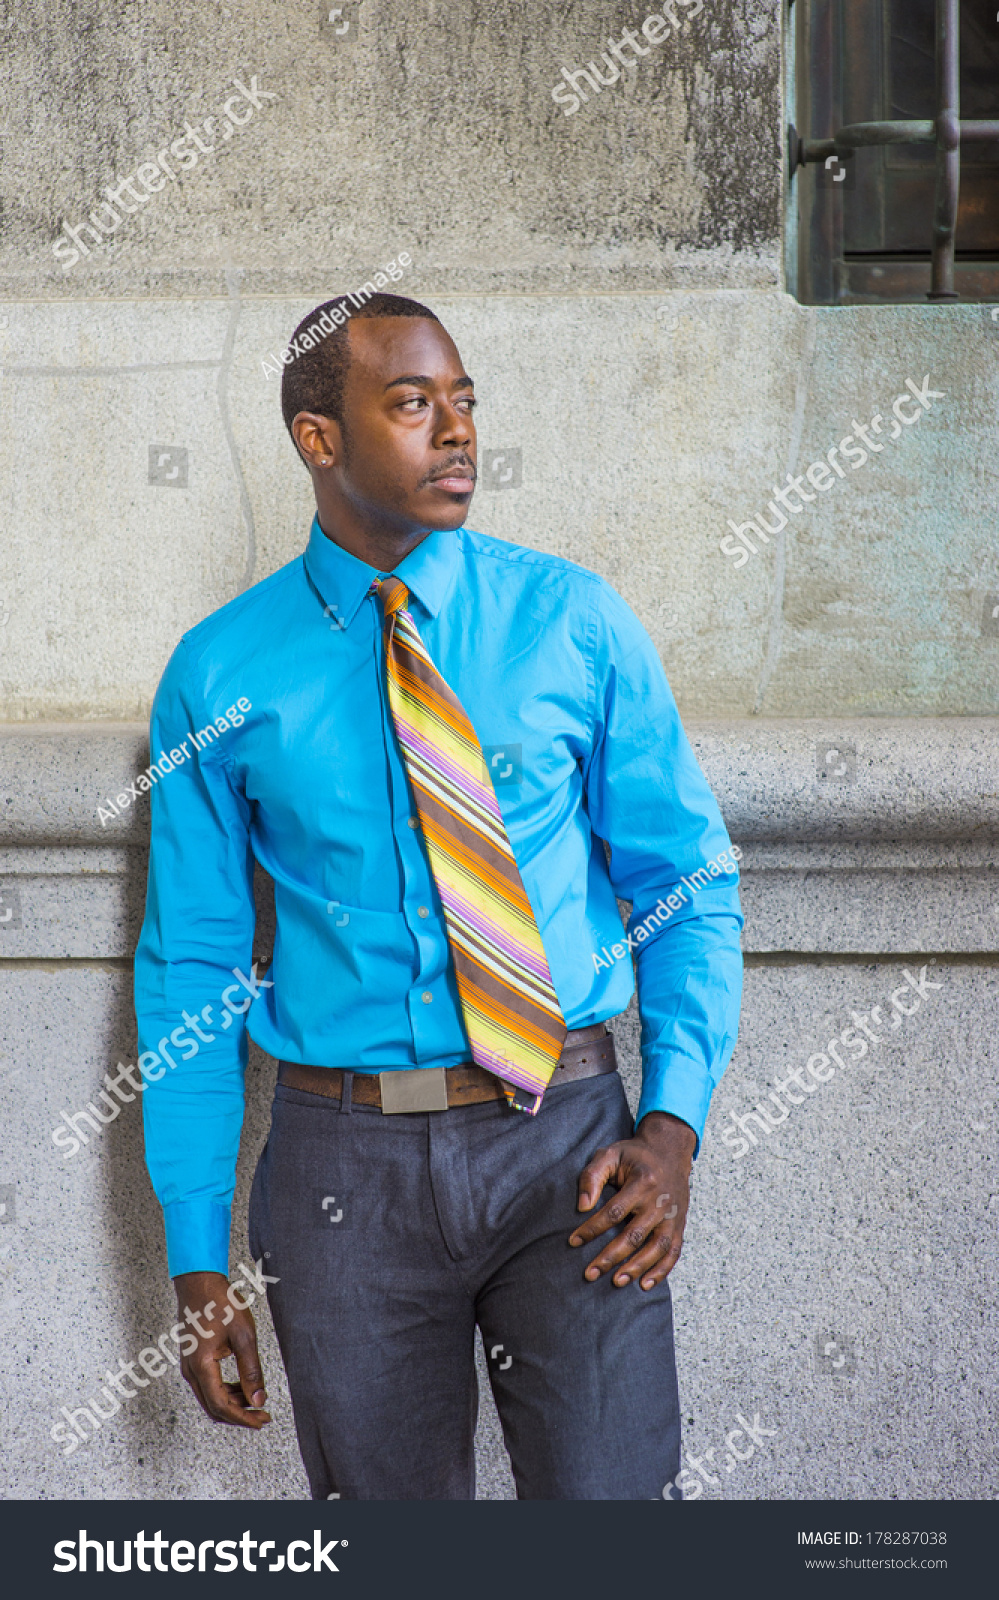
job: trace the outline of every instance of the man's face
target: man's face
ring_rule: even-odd
[[[474,392],[455,345],[440,324],[425,318],[365,318],[349,323],[351,359],[344,395],[345,426],[338,431],[342,446],[336,466],[331,469],[340,493],[359,514],[403,532],[453,529],[462,525],[473,493],[476,474],[476,436],[473,420]]]

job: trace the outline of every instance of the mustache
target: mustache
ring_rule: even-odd
[[[477,481],[477,471],[474,463],[466,453],[458,452],[449,458],[446,463],[434,469],[421,480],[418,487],[423,487],[432,482],[449,475],[454,469],[459,468],[465,469],[471,472],[471,480],[473,484]]]

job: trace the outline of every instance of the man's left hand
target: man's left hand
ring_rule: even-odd
[[[592,1281],[610,1271],[618,1288],[638,1279],[646,1291],[667,1277],[679,1258],[689,1203],[689,1177],[697,1136],[687,1124],[664,1112],[647,1113],[633,1137],[597,1151],[579,1178],[578,1210],[591,1210],[606,1184],[613,1184],[619,1192],[570,1236],[569,1244],[577,1247],[623,1224],[623,1229],[589,1264],[583,1276]]]

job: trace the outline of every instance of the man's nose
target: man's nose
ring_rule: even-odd
[[[468,445],[475,436],[471,417],[452,406],[446,405],[441,408],[438,424],[435,430],[435,443],[445,444]]]

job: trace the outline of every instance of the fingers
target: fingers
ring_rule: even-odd
[[[248,1406],[241,1383],[224,1381],[223,1386],[227,1394],[227,1400],[235,1409],[235,1414],[238,1425],[246,1426],[258,1430],[271,1420],[270,1414],[262,1409]]]
[[[202,1391],[198,1375],[191,1367],[189,1361],[185,1360],[181,1363],[182,1375],[194,1394],[199,1405],[206,1415],[214,1420]]]
[[[624,1287],[641,1277],[643,1288],[650,1288],[667,1276],[679,1258],[682,1245],[683,1226],[677,1227],[672,1220],[662,1220],[660,1215],[647,1213],[633,1218],[629,1226],[590,1262],[583,1276],[592,1281],[609,1272],[613,1274],[613,1282],[616,1287]]]
[[[221,1376],[220,1363],[230,1353],[227,1349],[209,1357],[188,1375],[189,1382],[207,1415],[214,1421],[258,1430],[272,1419],[266,1411],[250,1407],[240,1382],[227,1382]]]
[[[639,1280],[646,1291],[664,1280],[679,1259],[689,1201],[689,1174],[694,1132],[685,1125],[658,1114],[645,1118],[638,1136],[598,1151],[580,1176],[578,1210],[589,1210],[595,1205],[604,1184],[618,1185],[617,1191],[603,1206],[574,1229],[568,1243],[578,1247],[617,1230],[586,1266],[584,1277],[592,1283],[608,1272],[617,1288]]]
[[[258,1408],[265,1397],[259,1360],[256,1356],[255,1332],[251,1327],[248,1331],[253,1351],[252,1357],[244,1346],[242,1365],[238,1353],[231,1347],[229,1338],[197,1352],[183,1364],[183,1372],[205,1413],[214,1421],[258,1430],[271,1420],[269,1413]],[[236,1355],[241,1381],[231,1382],[222,1379],[221,1364],[231,1353]]]
[[[243,1396],[250,1407],[259,1408],[265,1403],[266,1395],[262,1367],[259,1356],[253,1318],[246,1312],[245,1321],[241,1320],[230,1332],[230,1340],[236,1360]]]
[[[662,1214],[644,1205],[640,1210],[634,1200],[631,1205],[625,1205],[625,1215],[628,1219],[621,1232],[600,1251],[587,1266],[584,1276],[592,1282],[606,1272],[613,1272],[615,1283],[623,1287],[630,1279],[629,1275],[622,1276],[627,1265],[649,1238],[654,1229],[664,1226]],[[620,1195],[604,1209],[610,1211],[620,1210],[618,1202],[626,1196],[627,1190],[622,1190]],[[619,1217],[615,1221],[625,1220]]]
[[[574,1229],[569,1242],[575,1246],[585,1243],[607,1232],[610,1228],[618,1226],[646,1200],[642,1174],[636,1174],[597,1212]]]
[[[646,1246],[625,1263],[615,1276],[614,1282],[623,1288],[627,1282],[640,1281],[640,1287],[644,1290],[650,1289],[667,1277],[680,1258],[682,1247],[682,1230],[670,1230],[670,1223],[663,1223],[653,1234]]]
[[[598,1150],[580,1175],[579,1181],[577,1210],[588,1211],[597,1201],[607,1183],[613,1180],[619,1166],[619,1154],[617,1145]]]
[[[647,1291],[666,1279],[680,1259],[683,1241],[681,1232],[673,1235],[664,1249],[658,1262],[648,1267],[643,1262],[641,1269],[640,1287]]]
[[[621,1230],[587,1265],[583,1276],[589,1281],[595,1281],[606,1273],[612,1273],[615,1287],[622,1287],[641,1278],[643,1288],[650,1288],[665,1278],[679,1259],[687,1209],[686,1202],[682,1210],[667,1191],[660,1192],[650,1204],[647,1177],[637,1173],[605,1206],[574,1230],[569,1244],[586,1243],[619,1226]]]

